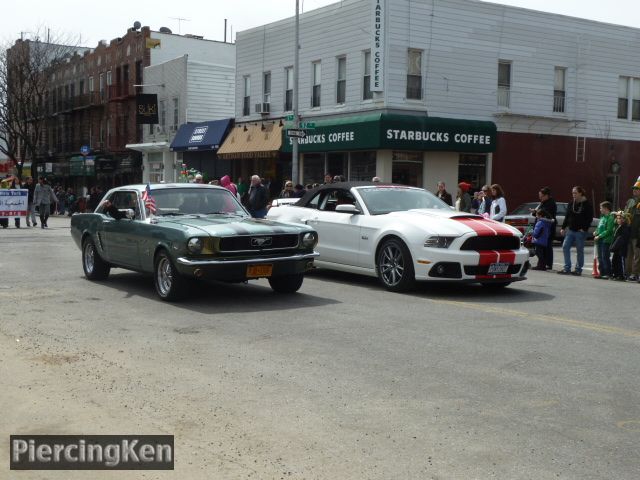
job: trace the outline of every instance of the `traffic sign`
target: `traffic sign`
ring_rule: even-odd
[[[90,150],[89,146],[85,145],[83,145],[82,147],[81,145],[80,151],[81,155],[86,156],[88,155]]]
[[[299,129],[288,129],[286,132],[288,137],[305,138],[306,134],[305,130]]]
[[[300,128],[303,129],[315,129],[316,127],[316,126],[315,122],[300,122]]]
[[[294,117],[295,118],[293,114],[291,114],[286,116],[286,121],[294,121]]]

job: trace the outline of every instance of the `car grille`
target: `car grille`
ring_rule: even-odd
[[[497,236],[478,236],[467,239],[463,244],[460,249],[465,250],[481,251],[486,250],[518,250],[520,247],[520,237],[516,236],[502,235]]]
[[[221,238],[219,248],[221,252],[262,251],[276,250],[296,248],[298,246],[299,238],[298,234],[281,234],[279,235],[261,235],[243,236],[225,237]]]
[[[474,276],[484,276],[488,275],[489,265],[485,265],[481,266],[464,266],[465,275]],[[522,266],[521,264],[513,264],[515,265],[510,265],[508,270],[506,274],[516,275],[519,272]]]

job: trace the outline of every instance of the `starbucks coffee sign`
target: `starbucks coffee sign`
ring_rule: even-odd
[[[384,30],[385,24],[384,20],[385,16],[385,0],[373,0],[373,23],[372,25],[373,39],[371,51],[371,80],[370,91],[380,92],[384,90],[384,86],[383,82],[384,78]]]

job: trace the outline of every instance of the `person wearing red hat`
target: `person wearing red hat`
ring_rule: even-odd
[[[469,213],[471,212],[472,200],[470,194],[468,193],[471,186],[472,185],[463,181],[458,184],[458,189],[456,203],[456,210]]]

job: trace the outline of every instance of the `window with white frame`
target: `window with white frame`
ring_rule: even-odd
[[[369,100],[373,98],[373,94],[371,90],[371,50],[363,51],[363,93],[362,100]]]
[[[263,75],[263,102],[266,103],[270,103],[271,89],[271,72],[264,72]]]
[[[566,73],[567,69],[564,67],[555,67],[554,72],[554,85],[553,108],[553,112],[561,113],[565,113],[566,101]]]
[[[629,94],[629,83],[630,77],[620,76],[618,84],[618,118],[623,119],[628,119]]]
[[[89,88],[89,92],[94,92],[94,77],[90,75],[88,83]]]
[[[99,76],[99,90],[101,98],[104,98],[105,85],[104,82],[104,73],[100,73]]]
[[[173,130],[177,130],[179,123],[179,100],[176,96],[176,98],[173,98]]]
[[[250,88],[251,90],[250,76],[244,76],[243,79],[243,111],[242,113],[244,117],[250,115]]]
[[[311,107],[321,107],[321,62],[317,61],[312,63],[312,86]]]
[[[498,106],[503,107],[510,107],[511,74],[511,62],[509,61],[500,60],[498,63],[498,79],[497,102]]]
[[[407,81],[407,86],[406,99],[421,100],[423,96],[422,93],[422,50],[413,49],[409,49],[408,52]]]
[[[293,111],[293,83],[294,79],[293,72],[293,67],[285,67],[285,98],[284,111]]]
[[[106,85],[108,86],[112,85],[112,73],[110,69],[106,74]]]
[[[337,58],[337,68],[336,91],[336,103],[340,104],[344,104],[346,100],[346,57],[342,56]]]
[[[166,105],[164,100],[159,101],[160,119],[160,124],[163,134],[166,127]]]

